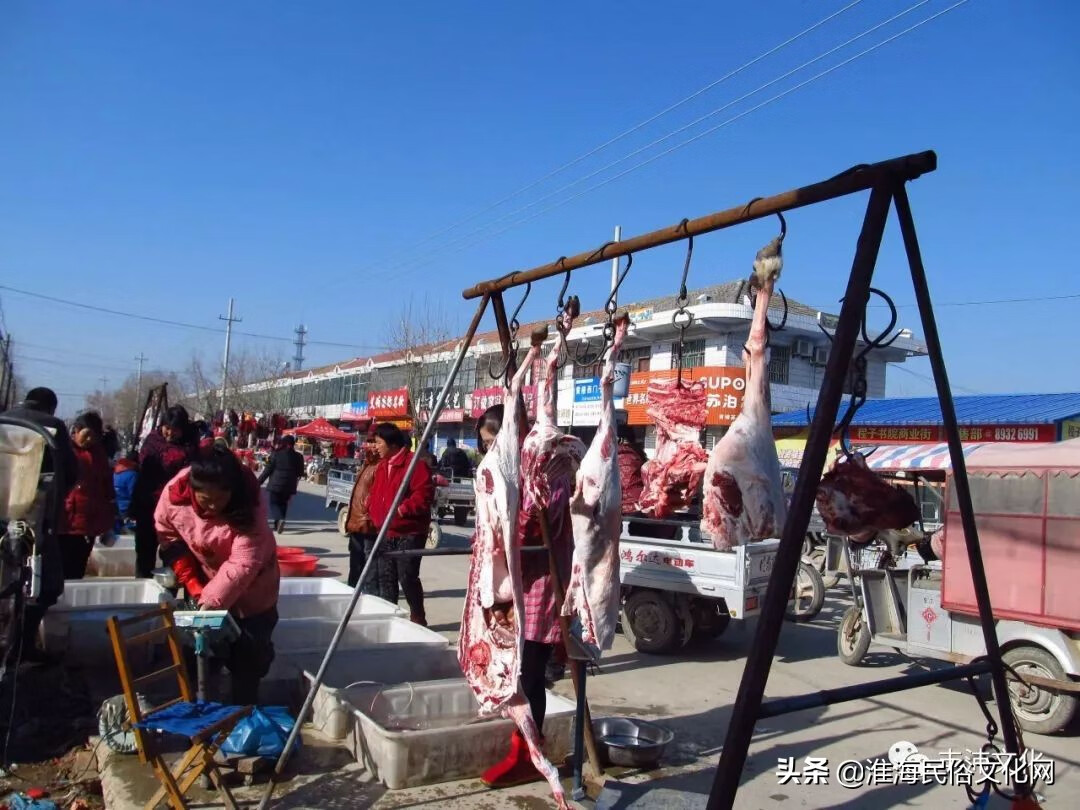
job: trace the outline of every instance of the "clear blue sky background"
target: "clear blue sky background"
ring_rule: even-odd
[[[477,241],[745,109],[949,5],[937,0],[667,142],[516,215],[512,212],[757,87],[911,5],[915,0],[866,0],[797,42],[551,180],[444,235],[446,249],[421,240],[500,199],[712,81],[845,5],[844,0],[702,3],[265,3],[16,2],[0,7],[0,285],[215,327],[230,295],[236,297],[243,330],[286,337],[301,320],[313,339],[366,346],[385,343],[387,323],[410,294],[432,296],[460,328],[472,311],[459,294],[471,282],[547,261],[606,241],[616,223],[634,234],[832,175],[850,165],[933,148],[941,169],[910,187],[935,299],[943,303],[1080,294],[1072,235],[1076,228],[1080,3],[976,0],[661,160],[493,237]],[[18,364],[27,381],[77,395],[129,373],[140,350],[156,368],[183,367],[195,351],[216,363],[222,336],[91,313],[0,290],[6,324],[25,359]],[[979,392],[1078,390],[1075,333],[1080,297],[1056,301],[940,308],[943,338],[954,383]],[[854,198],[791,214],[783,286],[790,297],[832,307],[843,289],[865,200]],[[690,281],[696,287],[741,276],[775,225],[769,221],[699,239]],[[675,246],[638,256],[622,300],[669,293],[676,289],[683,248]],[[876,282],[903,304],[912,301],[897,228],[891,223]],[[587,306],[601,305],[607,272],[579,272],[573,285]],[[553,311],[557,283],[536,287],[525,314],[541,317]],[[890,394],[930,393],[928,381],[893,372]],[[310,347],[310,365],[365,353],[363,349]],[[239,344],[291,355],[289,343],[239,338]],[[909,307],[903,323],[920,331]],[[907,367],[928,374],[925,360]],[[82,403],[66,395],[66,412]]]

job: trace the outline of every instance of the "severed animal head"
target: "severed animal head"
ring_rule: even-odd
[[[541,324],[534,328],[531,334],[531,345],[534,347],[540,347],[547,339],[549,332],[547,324]]]

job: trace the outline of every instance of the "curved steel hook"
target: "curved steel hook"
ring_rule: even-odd
[[[861,334],[867,346],[863,353],[867,353],[874,348],[884,348],[893,344],[900,336],[899,331],[886,341],[885,337],[895,328],[898,321],[898,313],[895,304],[887,294],[877,288],[870,288],[869,292],[878,296],[885,302],[890,311],[890,318],[888,326],[872,339],[868,335],[865,313],[861,328]]]
[[[526,301],[531,291],[531,281],[526,283],[525,292],[521,300],[515,309],[511,317],[509,324],[512,338],[516,338],[516,334],[520,326],[518,316]]]
[[[565,295],[569,285],[571,276],[571,271],[567,269],[565,276],[557,301],[557,313],[561,314],[564,309],[566,304],[565,299]],[[554,263],[557,265],[562,265],[567,257],[563,256]]]
[[[627,254],[627,264],[618,277],[614,286],[605,305],[605,310],[608,314],[611,321],[617,309],[617,294],[620,287],[627,276],[633,262],[633,254]]]
[[[595,364],[603,358],[604,352],[607,344],[605,340],[601,340],[599,351],[594,355],[591,354],[592,348],[592,344],[589,339],[585,339],[575,348],[575,364],[581,366],[590,366]]]

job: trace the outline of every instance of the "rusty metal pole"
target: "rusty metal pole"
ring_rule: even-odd
[[[1016,731],[1006,678],[996,631],[967,472],[954,403],[933,310],[926,276],[909,201],[903,183],[898,183],[894,191],[895,205],[906,251],[937,392],[941,407],[953,474],[953,482],[961,518],[967,553],[987,656],[991,664],[991,680],[1001,721],[1001,731],[1007,752],[1019,756],[1020,744]],[[1019,795],[1029,794],[1033,787],[1017,771],[1013,789]]]
[[[490,297],[497,329],[504,354],[509,361],[508,373],[513,373],[516,363],[516,358],[513,354],[511,345],[512,339],[504,303],[501,292],[494,292]],[[552,547],[550,526],[545,512],[541,511],[539,515],[539,524],[544,545],[548,552],[549,569],[557,606],[561,606],[565,598],[565,587],[555,559]],[[586,704],[585,711],[584,740],[590,763],[598,779],[602,779],[603,772],[600,766],[599,759],[591,726],[591,716]],[[579,679],[583,676],[571,660],[570,667],[576,697],[583,687]],[[566,617],[562,616],[560,611],[559,620],[564,646],[569,638],[569,623]]]
[[[883,182],[871,191],[839,319],[797,481],[752,646],[748,655],[707,806],[708,810],[722,810],[733,806],[783,622],[787,602],[795,577],[818,486],[843,393],[843,387],[858,335],[892,197],[891,183]]]
[[[744,204],[621,241],[606,243],[601,247],[527,270],[512,272],[499,278],[479,283],[463,291],[463,298],[471,299],[562,274],[566,272],[663,245],[788,211],[875,188],[895,180],[911,180],[936,169],[937,159],[934,152],[927,151],[872,164],[861,164],[824,181],[766,197],[757,197]]]
[[[283,772],[307,715],[311,710],[318,690],[361,596],[364,585],[377,557],[390,525],[388,520],[379,530],[372,549],[359,576],[348,605],[336,628],[333,636],[282,751],[271,774],[264,794],[258,805],[258,810],[264,810],[269,804],[279,779]],[[478,305],[447,378],[431,411],[431,417],[424,430],[421,439],[421,446],[426,442],[432,432],[481,321],[489,301],[489,296],[484,295]],[[394,514],[402,501],[413,473],[420,461],[420,453],[413,453],[399,487],[388,510],[388,514]]]

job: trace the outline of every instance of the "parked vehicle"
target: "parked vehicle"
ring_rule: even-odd
[[[473,478],[455,477],[451,468],[447,467],[441,467],[433,472],[437,484],[436,505],[436,517],[440,520],[447,515],[453,514],[453,523],[458,527],[467,525],[469,516],[475,507],[475,495]]]
[[[682,648],[693,636],[716,637],[723,633],[732,619],[744,619],[758,614],[766,590],[780,540],[770,539],[735,547],[729,551],[716,550],[709,539],[701,536],[697,520],[657,520],[633,517],[624,520],[620,546],[620,576],[622,588],[622,631],[641,653],[670,653]],[[787,618],[797,621],[806,621],[819,613],[825,597],[825,587],[816,569],[804,562],[800,567]],[[644,535],[666,531],[673,539],[660,539]]]
[[[967,451],[967,467],[999,644],[1005,661],[1024,682],[1009,676],[1010,693],[1016,718],[1025,730],[1046,735],[1063,729],[1076,714],[1080,692],[1080,591],[1074,586],[1080,552],[1080,439],[1046,445],[992,444],[976,446]],[[878,544],[854,553],[849,543],[848,553],[855,604],[844,614],[837,640],[839,658],[849,665],[860,664],[872,643],[882,644],[906,655],[964,663],[986,653],[979,621],[951,469],[932,473],[943,479],[945,508],[940,536],[941,560],[926,561]]]

